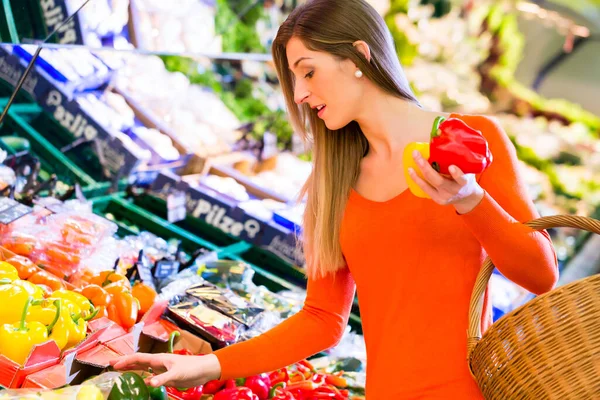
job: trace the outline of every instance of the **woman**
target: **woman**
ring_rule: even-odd
[[[225,379],[272,371],[336,345],[344,331],[357,287],[367,351],[367,394],[369,400],[404,399],[478,399],[482,397],[466,366],[466,337],[469,300],[478,272],[487,253],[506,277],[537,295],[553,288],[557,278],[556,256],[547,232],[534,232],[520,223],[538,217],[519,174],[514,148],[498,124],[483,116],[453,115],[485,134],[495,161],[480,176],[468,175],[453,167],[451,179],[442,177],[418,154],[414,155],[424,179],[411,172],[411,176],[432,199],[421,199],[410,194],[402,167],[403,148],[410,142],[428,141],[432,123],[439,114],[422,109],[412,93],[396,56],[392,39],[381,17],[363,0],[315,0],[295,9],[279,30],[273,45],[273,55],[294,128],[313,141],[314,170],[304,189],[308,197],[304,223],[304,248],[307,261],[308,293],[303,311],[261,336],[202,357],[137,354],[119,359],[113,366],[118,369],[148,368],[165,372],[151,380],[152,385],[192,386],[217,378]],[[482,323],[484,330],[490,323],[490,302],[486,301],[487,316]]]

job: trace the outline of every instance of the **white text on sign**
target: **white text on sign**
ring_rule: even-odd
[[[202,199],[199,199],[192,212],[192,215],[197,218],[202,218],[209,224],[218,228],[227,233],[237,237],[240,236],[244,230],[249,238],[254,239],[260,230],[260,225],[258,221],[251,219],[249,219],[243,223],[236,221],[230,217],[225,215],[227,211],[225,208]]]

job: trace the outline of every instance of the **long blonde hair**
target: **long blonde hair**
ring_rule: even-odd
[[[368,151],[368,141],[355,121],[342,128],[334,131],[328,129],[308,104],[297,105],[294,100],[294,81],[287,62],[286,45],[292,37],[298,37],[309,50],[328,53],[340,59],[349,59],[363,72],[364,76],[391,95],[418,103],[410,88],[395,51],[392,37],[381,16],[365,0],[312,0],[296,8],[280,27],[272,47],[272,54],[285,98],[290,120],[294,129],[304,140],[312,145],[313,159],[313,170],[300,195],[308,195],[304,216],[302,241],[306,260],[307,275],[312,278],[322,277],[346,265],[340,247],[340,227],[349,194],[359,174],[361,160]],[[369,45],[371,54],[370,62],[352,45],[356,40],[363,40]]]

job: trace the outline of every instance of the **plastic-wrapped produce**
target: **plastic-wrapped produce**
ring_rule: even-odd
[[[247,328],[242,324],[231,318],[208,306],[200,300],[192,296],[186,296],[168,307],[170,315],[181,323],[185,323],[192,329],[205,338],[212,344],[221,347],[235,343],[238,341]]]
[[[256,319],[264,310],[239,296],[227,289],[221,289],[211,283],[205,282],[194,285],[187,289],[185,293],[202,301],[203,303],[238,322],[243,324],[249,327],[253,326]]]
[[[108,399],[114,384],[121,374],[117,372],[107,372],[86,381],[79,385],[69,386],[58,389],[11,389],[0,391],[0,400],[41,400],[45,399],[62,400],[93,400]]]

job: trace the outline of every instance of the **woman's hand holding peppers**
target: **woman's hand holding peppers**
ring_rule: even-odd
[[[474,174],[464,174],[457,166],[452,165],[448,168],[452,179],[447,178],[438,173],[417,150],[413,154],[416,164],[423,176],[422,179],[414,169],[410,168],[409,171],[410,176],[415,182],[432,200],[441,205],[453,205],[459,214],[464,214],[469,212],[477,206],[483,198],[484,194],[483,190],[477,182]]]
[[[443,205],[453,204],[459,214],[467,213],[480,203],[485,193],[476,181],[475,174],[480,174],[492,163],[493,158],[486,139],[481,132],[472,128],[460,119],[456,118],[447,119],[440,116],[435,119],[430,136],[430,142],[416,142],[408,144],[405,148],[403,155],[403,161],[408,187],[415,196],[423,198],[430,198],[437,203]]]

